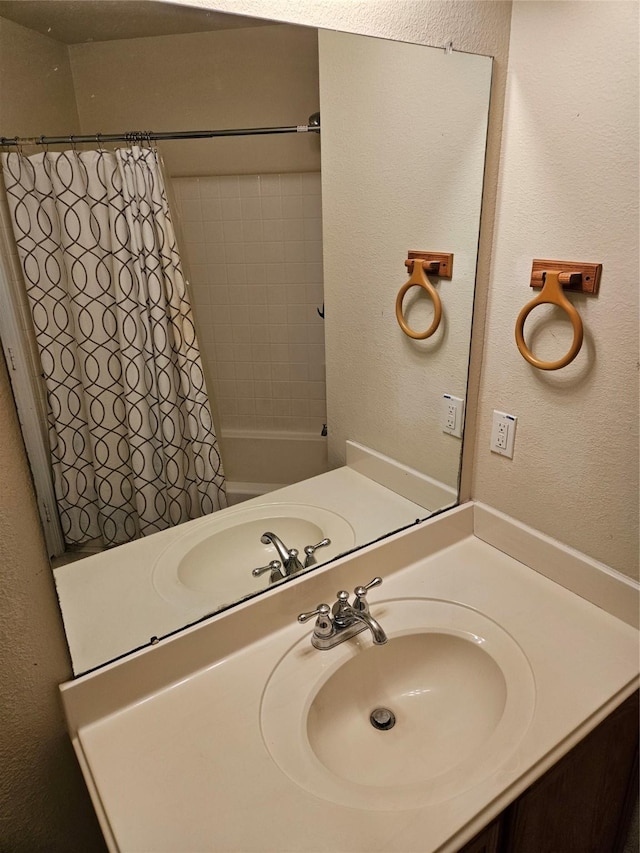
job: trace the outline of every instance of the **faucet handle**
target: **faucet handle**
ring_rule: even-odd
[[[314,545],[308,545],[304,547],[304,552],[306,556],[304,568],[307,568],[311,566],[313,556],[316,550],[322,547],[325,547],[331,544],[331,540],[328,538],[323,538],[321,541]]]
[[[323,603],[318,605],[315,610],[307,613],[302,613],[297,617],[299,622],[303,624],[316,616],[317,618],[314,628],[314,637],[326,638],[332,635],[334,628],[331,616],[331,609],[328,604]]]
[[[282,565],[279,560],[273,560],[265,566],[256,568],[252,570],[252,576],[257,577],[270,570],[272,573],[277,572],[281,569]]]
[[[304,623],[315,617],[323,616],[327,616],[330,612],[330,606],[325,603],[320,603],[315,610],[308,612],[299,614],[297,618],[300,623]]]
[[[367,584],[363,586],[359,586],[355,588],[354,593],[355,597],[353,605],[353,609],[356,610],[368,612],[368,603],[366,599],[366,595],[368,590],[376,586],[379,586],[383,582],[381,577],[375,577]]]

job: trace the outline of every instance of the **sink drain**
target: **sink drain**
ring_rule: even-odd
[[[386,708],[376,708],[370,715],[370,721],[373,727],[378,730],[385,731],[393,728],[396,722],[396,718],[392,711]]]

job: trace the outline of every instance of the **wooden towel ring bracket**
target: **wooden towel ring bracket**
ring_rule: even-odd
[[[453,253],[445,253],[429,252],[410,250],[404,263],[407,268],[412,269],[414,260],[422,260],[425,271],[432,275],[437,275],[438,277],[452,279],[453,261]]]
[[[535,288],[543,288],[543,273],[548,270],[556,270],[560,273],[559,280],[565,291],[577,292],[595,295],[598,293],[602,269],[602,264],[535,259],[532,264],[530,287]]]
[[[535,260],[533,264],[530,287],[543,287],[539,294],[522,308],[517,318],[515,330],[516,345],[524,359],[535,367],[544,370],[554,370],[563,368],[573,361],[579,352],[583,341],[583,325],[580,315],[563,291],[563,285],[569,290],[595,294],[598,290],[602,266],[598,264],[582,264],[569,262],[543,261]],[[557,306],[567,314],[573,328],[573,339],[567,354],[556,361],[544,361],[534,356],[524,341],[524,324],[530,312],[540,304],[551,304]]]

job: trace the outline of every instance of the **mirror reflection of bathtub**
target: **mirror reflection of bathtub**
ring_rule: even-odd
[[[141,38],[133,52],[131,39],[70,44],[81,132],[119,130],[128,126],[250,126],[275,124],[274,108],[284,124],[296,122],[319,104],[322,115],[322,165],[318,135],[167,142],[161,145],[182,228],[183,258],[189,272],[205,373],[215,408],[231,507],[207,518],[55,568],[55,576],[75,673],[86,671],[262,590],[251,574],[255,552],[232,561],[238,572],[233,585],[192,601],[187,582],[162,595],[152,576],[161,551],[197,528],[216,527],[243,507],[296,502],[337,513],[354,531],[352,542],[317,551],[316,566],[456,503],[462,440],[443,431],[443,395],[465,397],[473,301],[492,59],[362,36],[245,20],[246,28]],[[396,293],[408,276],[403,262],[411,249],[454,252],[453,279],[435,281],[443,303],[443,323],[429,341],[410,341],[398,328],[393,311]],[[228,207],[257,206],[243,191],[258,185],[267,188],[266,219],[213,220],[211,196],[224,186],[239,191]],[[433,315],[430,300],[411,295],[404,302],[410,326],[427,328]],[[177,79],[155,100],[153,77],[176,62],[182,79],[200,82],[184,89]],[[276,68],[284,43],[293,66],[289,88],[263,60],[270,50]],[[320,58],[303,92],[296,67],[309,67],[310,43]],[[230,76],[212,65],[216,44],[228,47]],[[233,64],[244,63],[251,43],[253,71],[244,66],[241,85],[232,80]],[[364,462],[346,450],[349,440],[374,449]],[[255,97],[267,77],[273,90],[267,104]],[[251,242],[239,237],[239,227],[253,229]],[[299,549],[310,543],[304,536],[290,544]],[[334,491],[319,501],[327,482]],[[41,126],[15,131],[38,134]],[[112,596],[117,612],[105,607]],[[351,496],[340,477],[356,490]],[[324,319],[316,311],[324,299]],[[143,602],[142,589],[153,593]]]
[[[227,476],[226,489],[228,504],[232,506],[252,498],[259,497],[291,484],[327,472],[327,439],[318,432],[314,433],[294,433],[285,431],[234,429],[227,429],[220,437],[221,451],[226,470],[232,471],[232,476]]]

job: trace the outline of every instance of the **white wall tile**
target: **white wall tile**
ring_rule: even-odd
[[[302,190],[305,195],[310,195],[321,196],[321,177],[320,173],[304,173],[302,176]]]
[[[221,217],[224,223],[234,220],[240,220],[242,217],[242,207],[240,198],[229,198],[223,197],[221,200]]]
[[[204,221],[221,221],[223,217],[222,212],[222,203],[220,197],[202,197],[201,204],[202,217]]]
[[[303,219],[299,218],[293,219],[283,219],[283,239],[286,241],[302,241],[305,237],[305,223]]]
[[[226,264],[207,264],[206,268],[208,272],[208,281],[211,285],[226,284],[228,283],[227,270]]]
[[[266,281],[266,267],[264,263],[251,263],[247,261],[247,283],[251,285],[263,285]]]
[[[282,197],[281,203],[282,219],[295,219],[303,217],[303,198],[300,196],[291,196],[289,197]]]
[[[261,208],[262,218],[266,220],[275,219],[282,219],[282,198],[278,195],[263,197],[262,195],[261,202]]]
[[[284,261],[284,244],[281,242],[264,242],[264,258],[266,263],[280,263]]]
[[[218,177],[204,177],[198,179],[200,197],[204,200],[214,198],[219,198],[220,194],[219,181]],[[186,182],[191,180],[187,178],[179,179]]]
[[[209,284],[209,269],[207,265],[201,264],[191,264],[189,268],[190,276],[190,282],[192,286],[197,285],[203,285],[205,286]]]
[[[313,219],[320,219],[322,216],[322,208],[320,196],[304,196],[302,199],[302,214],[304,218]]]
[[[246,285],[247,281],[247,272],[246,265],[242,263],[229,263],[227,266],[227,280],[229,285]],[[232,291],[231,302],[238,301],[233,298],[234,291]]]
[[[302,263],[305,259],[305,246],[308,245],[301,241],[293,242],[286,241],[284,244],[284,256],[285,262],[292,263]]]
[[[274,174],[260,175],[260,192],[262,197],[269,196],[280,196],[281,192],[280,185],[280,175]]]
[[[320,175],[295,173],[275,175],[210,176],[174,179],[184,243],[183,250],[190,275],[203,360],[211,376],[222,428],[305,430],[318,433],[326,419],[324,351],[324,325],[316,310],[323,305],[321,190]]]
[[[302,223],[304,238],[305,240],[322,241],[322,220],[318,218],[305,218]]]
[[[283,283],[285,276],[285,266],[281,263],[265,264],[266,278],[266,283],[280,285]]]
[[[223,221],[204,221],[202,224],[202,242],[209,244],[220,244],[224,242]]]
[[[185,220],[182,224],[182,231],[184,240],[188,243],[195,242],[204,242],[204,235],[203,222],[199,219],[192,221]]]
[[[229,198],[240,198],[239,180],[239,176],[222,176],[218,178],[219,181],[220,197],[224,199]]]
[[[281,241],[284,239],[283,223],[282,219],[273,219],[269,220],[263,220],[263,240],[272,242]]]
[[[240,196],[243,198],[252,197],[256,197],[260,195],[260,175],[243,175],[238,178],[239,190]]]
[[[210,264],[217,264],[226,263],[225,243],[205,243],[206,255],[206,262]]]
[[[298,195],[302,195],[302,174],[293,173],[291,174],[284,174],[280,176],[280,187],[282,196]]]
[[[322,261],[322,245],[321,241],[304,241],[304,260],[311,263],[318,263]]]
[[[241,211],[241,218],[244,220],[262,220],[262,206],[260,197],[256,197],[242,198],[240,207]]]
[[[225,244],[234,243],[241,243],[243,240],[242,227],[242,223],[239,219],[235,220],[231,219],[225,219],[222,224],[223,226],[223,235]],[[234,251],[238,251],[237,250],[234,246]]]
[[[181,200],[196,199],[200,199],[200,193],[199,178],[183,178],[179,179],[174,179],[174,186],[176,190],[176,193]]]

